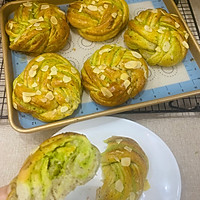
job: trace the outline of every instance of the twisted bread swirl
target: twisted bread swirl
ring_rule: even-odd
[[[88,90],[92,99],[97,103],[101,105],[108,106],[114,106],[119,105],[125,102],[139,93],[143,88],[146,82],[148,74],[148,69],[146,64],[144,60],[140,54],[136,52],[128,50],[119,46],[113,45],[105,45],[98,50],[85,62],[81,72],[82,74],[82,83],[86,90]]]
[[[22,112],[29,113],[42,121],[48,122],[58,120],[66,117],[72,114],[77,108],[81,101],[80,99],[82,91],[80,75],[77,69],[71,65],[71,63],[66,59],[57,54],[53,53],[47,53],[39,56],[30,61],[22,73],[14,80],[13,85],[13,96],[12,94],[13,104],[14,108]]]
[[[11,191],[7,199],[8,200],[46,200],[55,199],[59,200],[64,198],[68,193],[75,189],[76,186],[82,185],[89,181],[95,174],[99,166],[100,160],[100,153],[98,149],[93,145],[89,141],[86,136],[79,134],[70,132],[68,133],[64,133],[53,137],[43,142],[34,153],[31,154],[26,160],[16,178],[12,181],[11,186]]]
[[[141,147],[134,140],[125,137],[113,136],[105,141],[108,145],[106,151],[102,153],[102,157],[101,161],[103,177],[103,185],[97,192],[96,200],[109,200],[111,199],[116,200],[126,200],[131,199],[137,200],[141,195],[144,189],[145,182],[147,182],[146,178],[148,171],[149,166],[148,159]]]
[[[189,47],[187,41],[189,34],[187,33],[183,24],[179,17],[173,14],[168,14],[165,10],[161,9],[149,9],[144,11],[143,11],[137,16],[129,22],[128,27],[124,35],[125,42],[130,49],[138,50],[146,60],[149,65],[172,66],[182,61],[186,55],[187,51]]]
[[[129,11],[127,3],[123,0],[103,0],[99,1],[91,0],[85,0],[81,1],[77,1],[69,5],[67,13],[67,18],[71,25],[78,29],[79,34],[86,39],[92,41],[102,41],[107,40],[115,36],[125,27],[128,22],[129,15]]]
[[[60,10],[57,6],[49,4],[28,2],[20,5],[16,11],[13,18],[8,21],[5,28],[6,32],[9,36],[10,44],[10,49],[23,52],[34,54],[38,55],[45,52],[55,52],[63,48],[66,43],[67,39],[69,35],[69,27],[66,21],[65,13]]]

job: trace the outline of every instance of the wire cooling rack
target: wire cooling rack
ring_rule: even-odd
[[[135,110],[129,111],[127,112],[140,113],[149,113],[170,112],[200,112],[200,95],[195,95],[197,96],[193,96],[176,100],[168,102],[150,106],[142,108]],[[190,3],[189,0],[179,0],[178,3],[177,7],[187,23],[191,31],[199,44],[200,44],[200,35],[196,20],[195,19],[193,11]],[[1,36],[1,32],[0,34],[0,119],[7,119],[8,117],[7,110],[7,106],[5,88],[5,78],[3,62],[2,48],[1,43],[2,39]],[[8,1],[2,0],[0,0],[0,7]]]

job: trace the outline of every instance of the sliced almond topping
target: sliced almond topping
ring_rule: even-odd
[[[151,9],[151,12],[154,13],[158,13],[158,10],[156,9]]]
[[[50,70],[51,70],[50,76],[51,75],[57,75],[57,73],[58,69],[54,66],[53,67],[52,66]]]
[[[103,69],[103,70],[107,68],[107,65],[101,65],[100,64],[99,69]]]
[[[99,51],[100,56],[101,55],[106,52],[110,52],[112,50],[110,48],[106,48]]]
[[[37,70],[38,69],[38,65],[32,65],[31,70]]]
[[[42,67],[41,71],[46,72],[48,70],[49,66],[48,65],[44,65],[46,66]]]
[[[142,58],[142,55],[139,53],[135,51],[131,51],[131,52],[134,57],[140,59],[138,58]]]
[[[71,77],[69,77],[65,75],[64,74],[63,81],[65,83],[67,83],[71,81]]]
[[[38,62],[40,62],[44,60],[45,58],[41,56],[40,56],[35,60]]]
[[[161,48],[158,46],[154,49],[158,52],[161,52]]]
[[[115,188],[118,192],[122,192],[124,190],[124,186],[121,180],[120,179],[116,181],[115,184]]]
[[[124,140],[120,138],[115,140],[117,144],[119,144]]]
[[[134,192],[130,192],[130,195],[129,200],[135,200],[136,198],[136,196]]]
[[[186,31],[184,36],[186,39],[187,40],[189,36],[189,35]]]
[[[18,41],[19,40],[21,36],[19,35],[14,39],[14,43]]]
[[[104,4],[103,6],[106,10],[108,8],[108,4]]]
[[[96,68],[93,69],[93,72],[97,74],[98,74],[102,71],[100,69],[96,67]]]
[[[126,90],[130,84],[130,81],[129,80],[125,80],[123,84],[125,86]]]
[[[133,89],[134,88],[130,88],[127,90],[127,94],[130,95]]]
[[[110,15],[114,18],[118,17],[117,16],[117,13],[113,13]]]
[[[175,27],[178,28],[180,27],[180,24],[176,22],[175,23]]]
[[[51,16],[50,20],[52,24],[56,25],[57,24],[57,20],[55,16]]]
[[[22,92],[22,95],[25,96],[30,97],[35,96],[36,93],[32,92]]]
[[[100,77],[101,80],[105,80],[105,75],[103,73]]]
[[[66,106],[62,106],[61,108],[61,112],[64,113],[64,112],[68,111],[68,107]]]
[[[33,26],[37,27],[40,26],[40,22],[39,24],[38,22],[33,25]]]
[[[45,96],[47,99],[52,100],[54,99],[54,96],[52,92],[50,90]]]
[[[32,19],[28,20],[28,22],[34,24],[38,22],[38,19]]]
[[[140,22],[140,23],[144,21],[138,17],[136,17],[136,20]]]
[[[93,0],[91,4],[93,5],[97,2],[94,1]]]
[[[13,22],[9,22],[9,24],[8,25],[11,30],[12,30],[13,26]]]
[[[30,69],[29,71],[29,75],[31,78],[35,77],[36,73],[36,70],[34,70]]]
[[[141,66],[141,62],[139,61],[128,61],[130,62],[126,62],[124,66],[125,66],[125,68],[129,69],[133,69],[139,67],[137,66]]]
[[[152,28],[147,25],[145,25],[144,28],[147,32],[152,32]]]
[[[121,165],[124,166],[130,166],[131,162],[131,161],[130,157],[123,157],[125,158],[121,158]]]
[[[170,45],[169,41],[166,41],[163,45],[162,49],[164,52],[168,52],[170,48],[171,45]]]
[[[22,4],[26,7],[31,7],[32,5],[32,3],[31,2],[27,2]]]
[[[33,88],[38,86],[38,85],[35,81],[32,85]]]
[[[120,162],[119,158],[117,156],[113,155],[114,159],[118,162]]]
[[[49,5],[41,5],[41,10],[48,9],[49,7]]]
[[[66,97],[65,100],[68,104],[70,100],[70,98],[68,97]]]
[[[120,77],[121,80],[127,80],[129,77],[130,76],[126,73],[122,73]]]
[[[37,95],[41,95],[43,93],[39,90],[37,90],[35,94]]]
[[[87,8],[91,11],[97,11],[98,10],[97,6],[92,5],[88,5]]]
[[[187,42],[185,41],[183,41],[182,44],[186,49],[189,49],[189,46]]]
[[[22,96],[23,100],[25,103],[29,103],[31,101],[31,97],[29,96]]]
[[[174,56],[172,55],[170,57],[172,61],[174,58]]]
[[[22,86],[22,84],[21,83],[17,83],[18,86]]]
[[[129,152],[133,151],[132,150],[129,146],[126,146],[123,148]]]
[[[42,30],[42,28],[41,27],[37,27],[36,30]]]
[[[43,103],[47,102],[47,98],[42,98],[40,99]]]
[[[44,19],[41,15],[38,19],[40,21],[44,21]]]
[[[102,6],[99,6],[98,9],[99,12],[102,13],[104,12],[104,10]]]
[[[47,84],[47,88],[52,91],[55,89],[49,84]]]
[[[106,88],[106,87],[102,87],[101,90],[101,91],[104,96],[109,98],[113,96],[114,95],[110,92],[111,91]]]
[[[84,6],[85,5],[81,4],[79,9],[78,12],[82,12],[82,9],[83,11]]]
[[[172,14],[174,13],[170,14],[175,17],[179,17],[178,16],[177,14]]]
[[[74,74],[78,73],[77,72],[76,68],[75,70],[74,67],[71,67],[71,72]]]

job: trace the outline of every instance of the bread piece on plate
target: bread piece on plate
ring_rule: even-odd
[[[143,191],[148,184],[148,182],[146,178],[148,173],[149,165],[148,159],[145,153],[142,149],[137,142],[130,138],[118,136],[112,136],[105,141],[108,145],[106,150],[102,154],[101,163],[103,178],[103,184],[97,191],[96,196],[96,200],[138,200],[140,197]]]
[[[150,66],[158,65],[160,66],[169,67],[175,65],[181,62],[185,58],[187,51],[189,47],[188,43],[187,43],[189,35],[186,30],[182,21],[177,15],[168,13],[163,9],[159,8],[157,9],[148,9],[139,13],[135,18],[129,21],[128,28],[125,32],[124,37],[125,42],[130,49],[134,50],[138,50],[146,60]]]
[[[129,16],[129,9],[127,4],[125,0],[114,0],[116,1],[108,0],[102,0],[98,1],[90,0],[84,0],[80,1],[76,1],[70,4],[67,13],[67,18],[70,24],[77,29],[80,35],[86,39],[92,41],[102,41],[110,39],[117,35],[120,31],[124,29],[128,22]]]
[[[42,121],[49,122],[59,120],[71,115],[78,107],[81,101],[82,88],[81,83],[80,73],[68,60],[61,56],[55,53],[45,53],[31,60],[26,67],[22,73],[14,80],[13,85],[13,90],[12,99],[14,108],[22,112],[28,113]]]
[[[59,200],[64,199],[64,197],[78,186],[84,184],[94,177],[99,166],[100,160],[100,153],[98,149],[93,145],[89,141],[86,136],[76,133],[68,132],[53,137],[43,142],[37,149],[37,150],[28,157],[22,167],[15,179],[11,183],[11,191],[7,199],[8,200],[52,200],[50,199]]]
[[[92,99],[97,103],[104,106],[116,106],[124,103],[131,98],[137,95],[143,88],[146,82],[148,75],[148,69],[147,65],[145,61],[139,53],[127,49],[116,45],[105,45],[99,49],[85,62],[81,72],[82,74],[82,83],[85,89],[89,92]]]
[[[5,29],[9,37],[10,43],[9,47],[13,50],[22,52],[34,55],[38,55],[42,53],[49,52],[56,52],[64,47],[68,38],[70,31],[68,23],[66,21],[66,14],[62,11],[55,5],[44,3],[31,2],[27,2],[21,4],[17,10],[15,11],[13,19],[8,20]]]

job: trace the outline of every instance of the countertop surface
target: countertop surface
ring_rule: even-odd
[[[200,112],[186,112],[184,113],[172,113],[138,114],[118,114],[113,116],[124,118],[134,121],[144,126],[152,131],[162,139],[168,146],[174,155],[177,161],[180,170],[182,183],[182,187],[181,200],[199,200],[200,182],[200,130],[199,126],[200,122]],[[59,130],[60,129],[55,129],[29,134],[24,134],[16,132],[10,125],[8,121],[2,119],[0,122],[0,162],[0,187],[9,183],[17,174],[26,158],[39,144]],[[190,0],[192,6],[193,6],[197,22],[200,24],[200,0]],[[174,199],[167,199],[170,200],[176,200]]]

